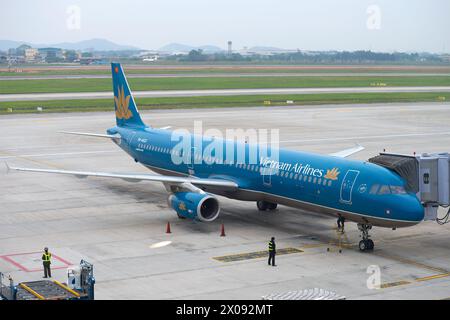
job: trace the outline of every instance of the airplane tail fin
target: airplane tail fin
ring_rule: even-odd
[[[146,127],[141,118],[136,105],[124,73],[122,67],[120,63],[111,63],[113,85],[114,97],[116,120],[117,125],[122,127],[126,126],[135,127]]]

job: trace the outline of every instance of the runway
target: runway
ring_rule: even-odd
[[[188,220],[180,220],[172,210],[167,208],[167,192],[161,183],[133,183],[117,180],[10,172],[0,168],[0,271],[10,275],[17,281],[39,280],[42,276],[40,271],[25,272],[20,266],[40,268],[39,251],[47,245],[53,254],[76,265],[82,258],[94,264],[96,283],[96,299],[261,299],[262,295],[317,287],[333,291],[350,299],[441,299],[450,298],[450,225],[440,226],[433,222],[425,222],[415,227],[395,230],[375,228],[370,231],[376,246],[374,253],[360,253],[357,248],[359,233],[354,223],[346,223],[346,236],[342,253],[338,253],[335,219],[282,206],[274,212],[258,212],[254,203],[241,202],[220,197],[221,211],[219,218],[211,223],[199,223]],[[350,147],[357,142],[367,148],[351,158],[365,160],[384,150],[405,154],[450,151],[450,103],[410,103],[405,104],[338,105],[186,110],[156,110],[143,112],[143,120],[152,126],[193,129],[194,120],[203,120],[203,129],[216,128],[223,132],[230,128],[280,129],[281,147],[320,153],[329,153]],[[115,123],[111,112],[10,115],[0,116],[3,133],[0,137],[0,161],[22,166],[96,171],[149,173],[108,140],[57,134],[60,130],[103,133]],[[277,256],[277,268],[268,267],[265,257],[251,259],[251,254],[265,249],[271,236],[277,238],[277,248],[298,249],[292,253]],[[378,289],[368,289],[368,267],[380,267],[382,287]],[[65,264],[55,264],[54,279],[65,282],[66,273]],[[220,225],[225,224],[226,237],[220,237]],[[171,223],[172,234],[165,234],[166,223]],[[13,264],[3,257],[14,257],[19,264]],[[242,260],[230,259],[239,254]]]
[[[226,89],[204,90],[164,90],[142,91],[133,91],[133,97],[182,97],[211,96],[249,95],[263,95],[272,94],[276,95],[285,94],[305,94],[338,93],[388,93],[411,92],[450,92],[450,86],[432,86],[402,87],[362,87],[340,88],[278,88],[256,89]],[[0,102],[15,101],[31,101],[54,100],[69,100],[92,99],[101,99],[114,97],[112,91],[103,92],[85,92],[63,93],[44,93],[22,94],[0,94]]]
[[[224,77],[228,77],[232,78],[237,77],[397,77],[401,76],[402,77],[445,76],[449,76],[449,73],[425,73],[385,72],[337,72],[333,73],[327,72],[302,73],[290,72],[281,73],[275,72],[263,73],[259,72],[255,73],[237,73],[233,72],[225,73],[212,72],[210,73],[182,73],[140,74],[128,73],[126,78],[203,78]],[[9,76],[0,76],[0,81],[21,80],[29,80],[78,79],[109,79],[112,77],[108,74],[83,74],[75,75],[43,75]]]

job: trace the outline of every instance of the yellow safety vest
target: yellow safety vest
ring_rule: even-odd
[[[43,255],[43,261],[46,262],[50,262],[51,257],[51,253],[46,254],[45,252]]]
[[[274,244],[271,240],[268,244],[269,248],[269,251],[274,251]]]

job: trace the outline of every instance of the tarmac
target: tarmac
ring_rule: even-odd
[[[450,225],[441,226],[431,221],[409,228],[395,230],[375,228],[370,231],[376,249],[371,253],[360,253],[357,247],[360,238],[356,225],[347,221],[345,236],[338,236],[335,219],[329,217],[281,206],[274,212],[258,212],[255,203],[237,201],[219,197],[221,212],[218,220],[209,223],[181,220],[167,206],[167,193],[162,184],[150,182],[132,183],[120,180],[97,178],[79,179],[71,176],[10,172],[0,168],[0,271],[12,276],[16,282],[39,280],[42,276],[40,252],[47,245],[53,254],[54,279],[66,282],[67,267],[84,259],[94,264],[96,299],[260,299],[264,295],[319,287],[351,299],[444,299],[450,297]],[[143,112],[143,120],[153,126],[192,129],[194,120],[202,120],[204,129],[249,128],[280,129],[281,145],[288,148],[329,154],[359,143],[367,149],[351,157],[364,160],[383,151],[402,153],[449,151],[450,141],[450,103],[417,103],[413,104],[391,104],[267,107],[189,110],[159,110]],[[59,134],[60,130],[103,133],[115,123],[113,113],[96,113],[6,115],[0,117],[0,160],[10,164],[30,167],[117,172],[148,172],[108,140]],[[284,254],[277,256],[277,267],[268,266],[263,252],[271,236],[276,236],[277,246]],[[380,270],[381,286],[370,286],[374,270]],[[225,227],[226,237],[219,236],[222,223]],[[170,222],[172,233],[166,234],[166,222]]]
[[[411,86],[403,87],[399,86],[397,87],[348,87],[326,88],[281,88],[249,89],[223,89],[201,90],[162,90],[140,91],[133,91],[133,97],[184,97],[207,96],[254,95],[279,94],[309,94],[342,93],[389,93],[412,92],[450,92],[450,86]],[[106,91],[104,92],[82,92],[60,93],[38,93],[16,94],[0,94],[0,102],[15,101],[34,101],[88,99],[104,99],[113,97],[113,91]]]

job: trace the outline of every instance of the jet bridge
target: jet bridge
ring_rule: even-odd
[[[395,172],[405,179],[406,183],[406,187],[408,191],[416,193],[425,208],[425,215],[424,220],[435,220],[441,224],[449,222],[450,208],[444,218],[438,218],[437,213],[439,206],[446,208],[450,206],[450,153],[433,153],[431,154],[425,153],[413,156],[408,155],[385,153],[380,153],[379,155],[369,159],[369,162],[385,167]]]

